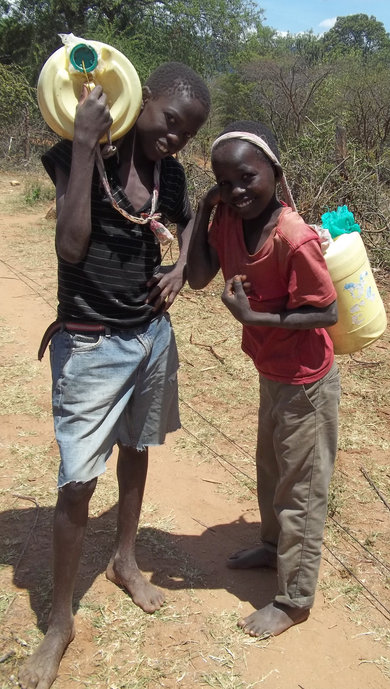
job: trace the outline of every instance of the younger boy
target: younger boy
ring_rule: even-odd
[[[58,257],[58,319],[48,330],[39,354],[41,359],[46,341],[51,338],[51,359],[53,383],[53,409],[56,437],[60,450],[59,490],[54,519],[54,577],[53,600],[47,633],[38,649],[22,668],[19,680],[24,689],[48,689],[55,679],[63,653],[75,636],[72,602],[75,581],[88,515],[89,501],[115,443],[119,446],[117,473],[119,488],[117,531],[113,553],[107,569],[107,578],[127,590],[136,604],[150,614],[162,606],[164,595],[140,574],[135,557],[135,542],[147,471],[149,446],[163,444],[166,434],[179,428],[177,381],[178,356],[174,336],[167,311],[185,282],[186,258],[192,218],[183,168],[173,156],[194,136],[207,118],[210,106],[209,91],[201,78],[187,66],[175,62],[162,65],[151,75],[143,90],[142,109],[134,126],[117,145],[118,153],[106,161],[105,170],[110,188],[102,184],[95,163],[100,141],[112,123],[105,95],[99,85],[77,106],[74,141],[61,141],[43,157],[43,163],[56,186],[57,210],[56,245]],[[161,254],[158,240],[152,230],[156,211],[179,227],[180,259],[168,270],[160,270]],[[143,225],[127,218],[146,218],[151,221]]]
[[[239,552],[228,559],[230,568],[277,567],[279,590],[271,603],[250,615],[239,623],[245,632],[253,636],[277,635],[307,618],[313,603],[320,561],[324,525],[327,511],[327,495],[337,449],[338,410],[340,383],[331,340],[325,328],[337,321],[336,294],[322,255],[318,236],[295,211],[279,202],[276,193],[276,183],[284,178],[275,139],[267,127],[255,122],[235,122],[224,130],[212,146],[212,164],[217,183],[200,201],[188,256],[188,278],[190,286],[196,289],[204,288],[221,267],[226,281],[222,299],[235,318],[243,324],[242,348],[252,358],[260,376],[260,402],[257,451],[256,455],[258,500],[261,518],[261,542],[256,548]],[[214,205],[217,209],[209,231],[209,221]]]

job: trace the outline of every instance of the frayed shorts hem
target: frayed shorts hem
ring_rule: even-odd
[[[81,484],[85,484],[97,479],[105,473],[107,467],[103,467],[105,468],[92,476],[83,478],[84,479],[71,478],[64,480],[60,483],[60,481],[58,481],[57,486],[58,491],[65,487],[71,483]]]
[[[167,429],[163,438],[157,439],[159,440],[151,439],[149,440],[146,438],[143,443],[139,443],[137,439],[133,439],[131,438],[125,441],[126,442],[119,441],[123,447],[129,447],[138,451],[141,452],[145,450],[150,447],[156,447],[164,445],[166,440],[166,435],[167,435],[181,429],[181,424],[177,425],[177,426]]]
[[[119,443],[124,447],[128,447],[137,451],[142,452],[150,447],[158,447],[165,444],[166,436],[164,438],[156,441],[154,440],[146,440],[142,446],[136,441],[132,442],[132,440]],[[95,472],[89,477],[84,477],[83,479],[75,478],[66,479],[57,485],[58,491],[70,483],[77,483],[84,484],[98,478],[104,474],[106,470],[106,462],[104,468],[99,471]],[[174,432],[181,429],[181,424],[166,431],[166,434]]]

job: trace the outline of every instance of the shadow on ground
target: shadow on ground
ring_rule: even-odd
[[[137,558],[140,569],[148,574],[154,584],[168,590],[193,589],[224,589],[242,601],[248,602],[257,609],[272,600],[276,590],[276,573],[272,570],[252,570],[241,571],[228,569],[225,564],[228,555],[227,544],[236,543],[238,550],[246,544],[255,543],[258,537],[258,527],[241,519],[233,522],[209,527],[199,535],[179,535],[149,526],[140,528],[137,543]],[[36,616],[39,628],[44,632],[51,599],[51,534],[54,508],[13,509],[0,513],[0,531],[2,538],[0,553],[0,564],[13,567],[13,582],[16,587],[27,590],[30,597],[30,605]],[[75,611],[98,575],[105,571],[111,552],[116,526],[116,506],[98,516],[90,518],[77,580],[74,602]]]

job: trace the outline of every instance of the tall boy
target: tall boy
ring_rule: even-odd
[[[149,446],[163,444],[166,433],[179,429],[177,382],[178,354],[167,310],[185,282],[186,258],[192,218],[183,168],[173,156],[196,134],[209,115],[210,99],[206,85],[196,73],[182,63],[167,63],[156,69],[145,84],[141,113],[132,129],[118,144],[118,154],[108,159],[105,166],[112,197],[102,187],[95,164],[97,146],[112,122],[104,93],[99,85],[77,106],[74,141],[61,141],[43,157],[44,166],[55,183],[57,204],[56,248],[58,256],[58,319],[49,330],[53,384],[53,409],[56,437],[60,449],[59,490],[54,519],[53,600],[46,637],[20,671],[19,682],[24,689],[48,689],[55,679],[63,653],[75,634],[71,602],[88,515],[89,501],[115,443],[119,446],[117,473],[119,489],[117,532],[113,553],[106,574],[109,579],[127,590],[135,603],[149,614],[160,608],[164,599],[162,592],[148,582],[138,569],[135,557],[135,542],[147,471]],[[161,255],[159,243],[152,229],[153,223],[141,224],[129,220],[114,207],[115,203],[131,217],[152,216],[155,210],[177,225],[179,231],[180,257],[168,272],[160,270]]]

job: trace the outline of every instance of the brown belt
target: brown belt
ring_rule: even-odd
[[[38,352],[38,360],[41,361],[49,343],[54,334],[59,331],[97,333],[105,332],[106,334],[110,334],[110,327],[101,324],[85,323],[71,322],[55,321],[49,325],[42,338]]]

